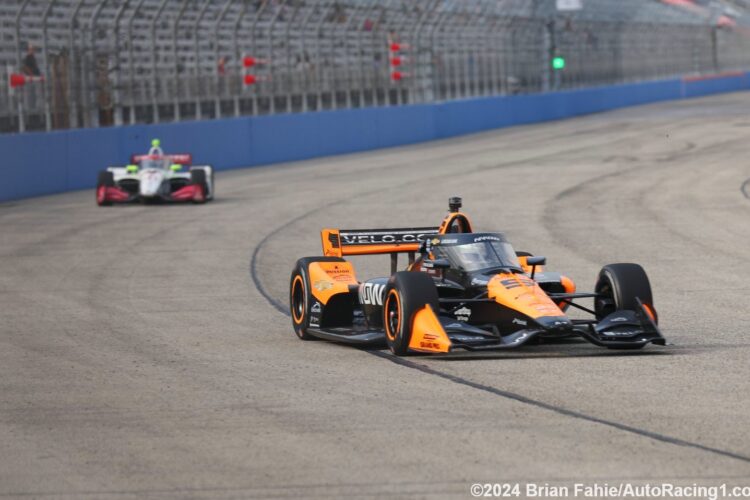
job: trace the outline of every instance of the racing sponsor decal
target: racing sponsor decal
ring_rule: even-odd
[[[466,307],[462,307],[462,308],[455,311],[454,314],[456,318],[460,321],[464,321],[464,322],[468,321],[472,313],[471,309],[470,309]]]
[[[514,324],[515,324],[523,326],[527,326],[528,322],[527,321],[516,318],[514,318],[512,322]]]
[[[521,286],[532,287],[534,286],[534,281],[524,276],[517,275],[512,278],[502,279],[501,284],[507,289],[511,289],[521,287]]]
[[[436,229],[432,228],[415,228],[417,229],[397,230],[369,231],[340,231],[341,245],[348,245],[397,244],[402,243],[420,243],[426,241],[428,237],[436,233]]]
[[[351,270],[347,268],[339,268],[337,265],[332,268],[325,269],[326,273],[330,276],[336,281],[350,281],[353,279],[351,274]]]
[[[609,320],[612,322],[623,322],[628,321],[628,319],[624,317],[616,317],[618,318],[613,318]]]
[[[420,347],[426,349],[434,349],[439,350],[441,347],[437,340],[440,338],[436,335],[428,333],[425,333],[422,340],[420,342]]]
[[[311,312],[314,313],[320,313],[322,309],[320,302],[317,302],[317,300],[313,306],[312,305]]]
[[[608,331],[602,332],[603,335],[608,336],[633,336],[642,333],[641,331],[637,330],[618,330],[616,331]]]
[[[369,305],[375,305],[382,306],[386,284],[369,283],[365,283],[359,286],[359,298],[360,304]]]
[[[317,280],[313,285],[314,288],[322,292],[323,291],[327,290],[333,287],[333,283],[331,281],[325,280]]]
[[[493,236],[482,236],[474,239],[474,243],[485,241],[502,241],[499,237]]]

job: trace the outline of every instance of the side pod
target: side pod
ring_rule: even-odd
[[[417,352],[444,353],[450,352],[451,347],[451,343],[437,316],[430,305],[426,305],[415,313],[412,319],[411,337],[409,344],[409,349]]]

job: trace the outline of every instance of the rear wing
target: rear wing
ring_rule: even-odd
[[[423,243],[431,237],[439,234],[439,227],[424,227],[422,228],[373,229],[350,230],[346,229],[323,229],[321,232],[323,255],[334,257],[343,257],[349,255],[363,255],[413,253],[418,251]]]
[[[147,155],[131,155],[131,163],[137,164],[144,160],[153,159],[160,159],[164,158],[168,159],[174,164],[178,164],[187,166],[191,165],[192,161],[192,156],[189,154],[176,154],[159,156],[146,154]]]

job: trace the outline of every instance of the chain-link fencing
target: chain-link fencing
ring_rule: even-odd
[[[0,131],[44,130],[226,117],[424,103],[473,97],[538,92],[687,75],[709,74],[750,68],[750,24],[742,6],[716,8],[705,2],[653,0],[581,0],[581,10],[559,10],[557,0],[7,0],[0,3],[0,71],[8,84],[0,94]]]

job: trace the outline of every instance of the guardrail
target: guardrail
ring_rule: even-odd
[[[218,169],[246,167],[396,146],[444,138],[496,128],[557,119],[665,100],[685,98],[746,89],[750,89],[750,74],[742,72],[699,78],[684,78],[528,95],[477,98],[442,103],[293,114],[162,124],[0,135],[0,201],[94,187],[97,172],[109,165],[126,163],[132,153],[144,150],[152,137],[160,137],[167,151],[192,153],[195,162],[212,164]]]

